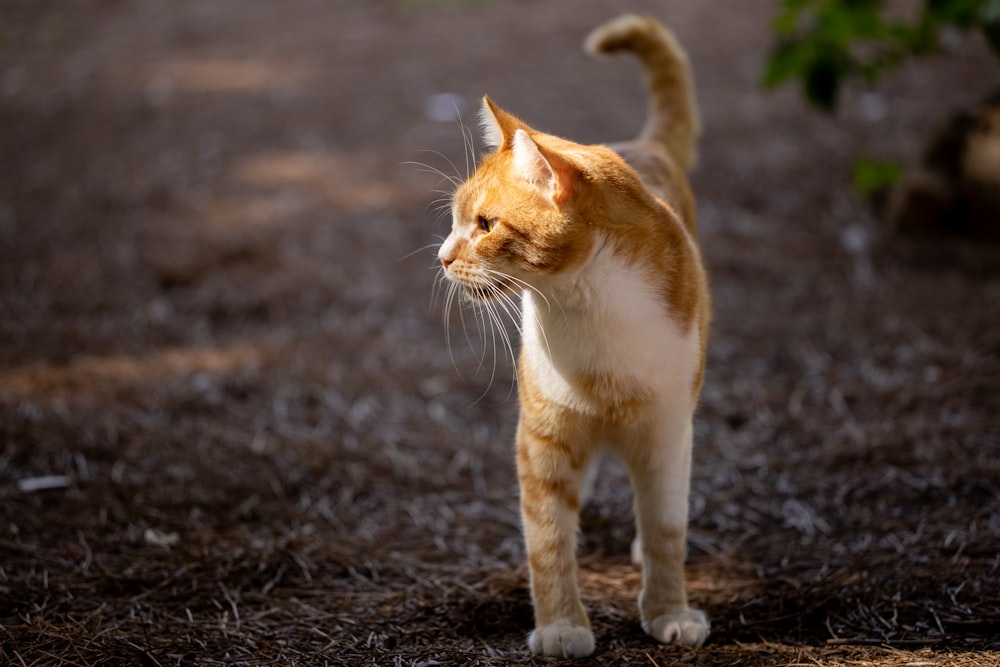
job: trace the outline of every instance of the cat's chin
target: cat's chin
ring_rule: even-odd
[[[494,301],[505,298],[509,298],[517,292],[513,285],[505,281],[501,281],[490,285],[479,285],[469,284],[463,285],[464,296],[470,301],[477,303],[485,303]]]
[[[467,300],[476,303],[486,303],[496,300],[503,292],[492,288],[475,286],[468,286],[464,288],[464,294]]]

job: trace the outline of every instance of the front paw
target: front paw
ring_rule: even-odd
[[[568,658],[584,657],[591,654],[594,649],[594,641],[592,633],[589,628],[566,621],[558,621],[549,625],[535,629],[529,636],[528,643],[532,652],[546,656]]]
[[[710,628],[709,623],[704,613],[698,610],[686,608],[661,615],[648,623],[644,623],[644,630],[661,643],[675,643],[695,647],[701,646],[708,637]]]

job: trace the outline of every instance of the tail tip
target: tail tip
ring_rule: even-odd
[[[637,36],[646,32],[651,28],[652,19],[634,14],[624,14],[605,23],[594,29],[585,40],[584,46],[585,50],[593,55],[602,55],[621,50],[634,48],[634,41]]]

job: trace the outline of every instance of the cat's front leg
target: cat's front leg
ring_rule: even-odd
[[[632,462],[630,470],[633,485],[638,536],[634,551],[641,551],[642,583],[639,605],[644,630],[660,642],[699,646],[703,644],[709,633],[709,623],[703,612],[688,608],[684,572],[691,449],[691,428],[689,423],[680,433],[663,432],[661,440],[653,445],[651,455],[640,463]]]
[[[577,588],[576,537],[579,523],[580,487],[583,475],[583,461],[571,445],[550,433],[543,432],[522,415],[518,431],[517,453],[518,473],[521,491],[521,510],[530,574],[536,626],[528,638],[529,648],[536,654],[559,657],[584,657],[594,651],[594,638]]]

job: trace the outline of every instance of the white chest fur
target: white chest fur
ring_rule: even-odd
[[[630,266],[605,246],[595,252],[582,270],[572,276],[562,278],[553,286],[547,302],[529,290],[524,296],[523,319],[524,362],[528,364],[539,390],[550,400],[581,412],[599,413],[606,407],[595,403],[593,393],[582,390],[578,378],[604,378],[614,385],[632,388],[649,397],[652,408],[693,406],[692,386],[700,355],[698,333],[693,326],[683,332],[667,306],[638,267]]]

